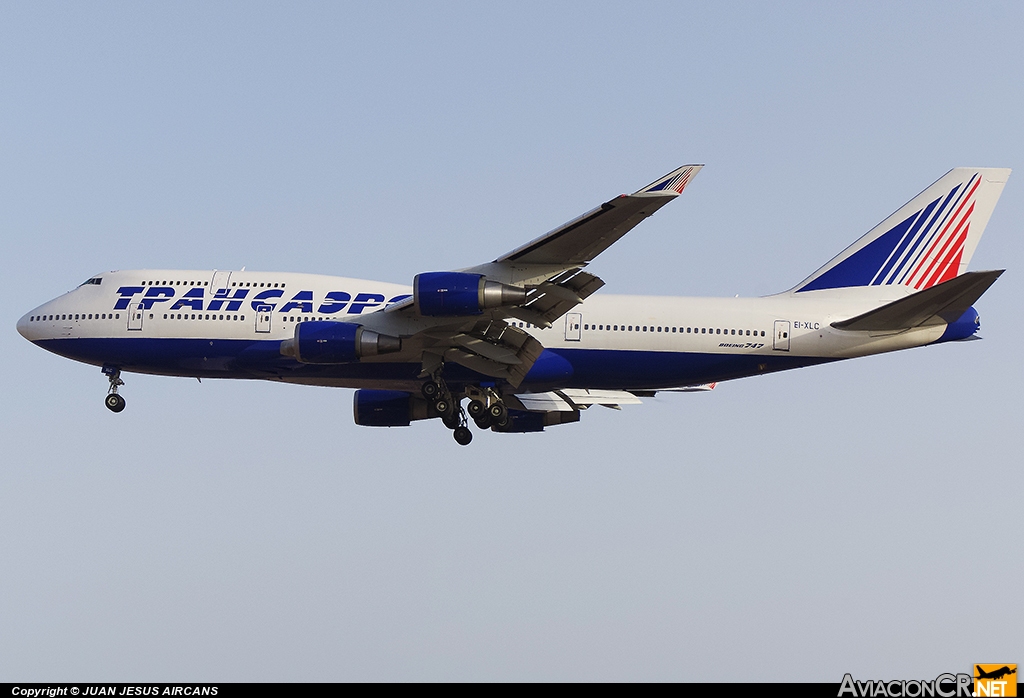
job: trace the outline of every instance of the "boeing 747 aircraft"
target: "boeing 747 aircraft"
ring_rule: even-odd
[[[1009,169],[955,168],[801,282],[785,292],[761,298],[708,298],[594,295],[605,282],[584,270],[599,254],[686,189],[703,166],[687,164],[630,195],[622,195],[491,262],[461,270],[420,273],[410,286],[349,278],[283,272],[155,270],[113,271],[92,276],[76,289],[41,305],[18,320],[18,331],[30,341],[58,355],[100,367],[110,383],[105,405],[115,413],[124,409],[122,372],[205,378],[257,379],[354,389],[355,423],[368,426],[408,426],[412,420],[440,418],[463,446],[472,440],[469,423],[498,432],[538,432],[549,426],[578,421],[582,411],[593,405],[617,407],[663,391],[711,390],[718,382],[838,360],[975,337],[981,323],[973,305],[1003,271],[965,271],[1008,177]]]

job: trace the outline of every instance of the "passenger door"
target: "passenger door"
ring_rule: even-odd
[[[568,341],[580,341],[581,337],[581,325],[582,315],[579,313],[566,313],[565,338]]]
[[[210,299],[218,297],[218,292],[221,297],[226,297],[228,294],[229,280],[232,272],[228,271],[215,271],[211,283],[210,291],[208,295]]]
[[[130,304],[128,311],[128,322],[127,329],[130,331],[141,331],[143,328],[143,323],[144,309],[141,303]]]
[[[773,349],[780,351],[789,351],[790,347],[790,321],[776,320],[774,324],[774,330]]]
[[[272,316],[273,306],[264,304],[257,306],[256,312],[256,320],[255,331],[258,333],[269,333],[271,329]]]

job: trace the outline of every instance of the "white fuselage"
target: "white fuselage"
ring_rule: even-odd
[[[408,286],[332,276],[292,273],[142,270],[102,273],[81,286],[30,311],[18,323],[19,333],[50,350],[84,362],[158,374],[290,379],[286,375],[259,375],[259,366],[248,364],[240,376],[234,357],[242,346],[271,347],[264,355],[277,361],[271,346],[293,336],[297,324],[311,320],[353,321],[387,333],[390,313],[375,312],[412,293]],[[594,295],[546,330],[509,317],[508,322],[527,330],[548,349],[591,360],[594,352],[622,352],[621,361],[643,361],[646,352],[712,357],[785,357],[834,360],[925,345],[941,338],[945,325],[875,335],[837,330],[830,325],[909,294],[904,287],[886,286],[782,294],[757,298],[715,298]],[[382,383],[350,372],[321,382],[302,375],[296,381],[360,387]],[[689,384],[689,378],[674,370],[658,388]],[[758,371],[729,369],[716,379],[726,379]],[[371,357],[363,365],[381,363],[390,357]],[[643,385],[650,387],[659,381],[647,375]],[[761,371],[778,369],[760,363]]]

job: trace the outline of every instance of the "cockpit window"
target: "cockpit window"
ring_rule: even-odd
[[[100,285],[102,280],[100,277],[95,277],[89,279],[81,284],[81,286],[88,285]]]

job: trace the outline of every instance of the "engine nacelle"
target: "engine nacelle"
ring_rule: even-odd
[[[435,416],[426,400],[402,391],[360,389],[355,392],[353,404],[355,424],[363,426],[408,426],[412,420],[426,419]]]
[[[401,350],[401,339],[367,330],[359,324],[328,321],[310,321],[296,324],[294,338],[282,341],[280,351],[282,355],[293,357],[301,363],[316,364],[341,364],[355,362],[364,357],[396,352]]]
[[[456,316],[477,315],[486,309],[519,305],[526,301],[526,289],[486,279],[483,275],[459,272],[430,272],[417,275],[414,279],[414,297],[416,310],[423,316]]]
[[[491,428],[495,431],[505,433],[528,433],[544,431],[545,427],[561,424],[579,422],[581,413],[577,410],[569,412],[554,411],[546,412],[537,412],[508,409],[508,422],[503,426],[496,425]]]

